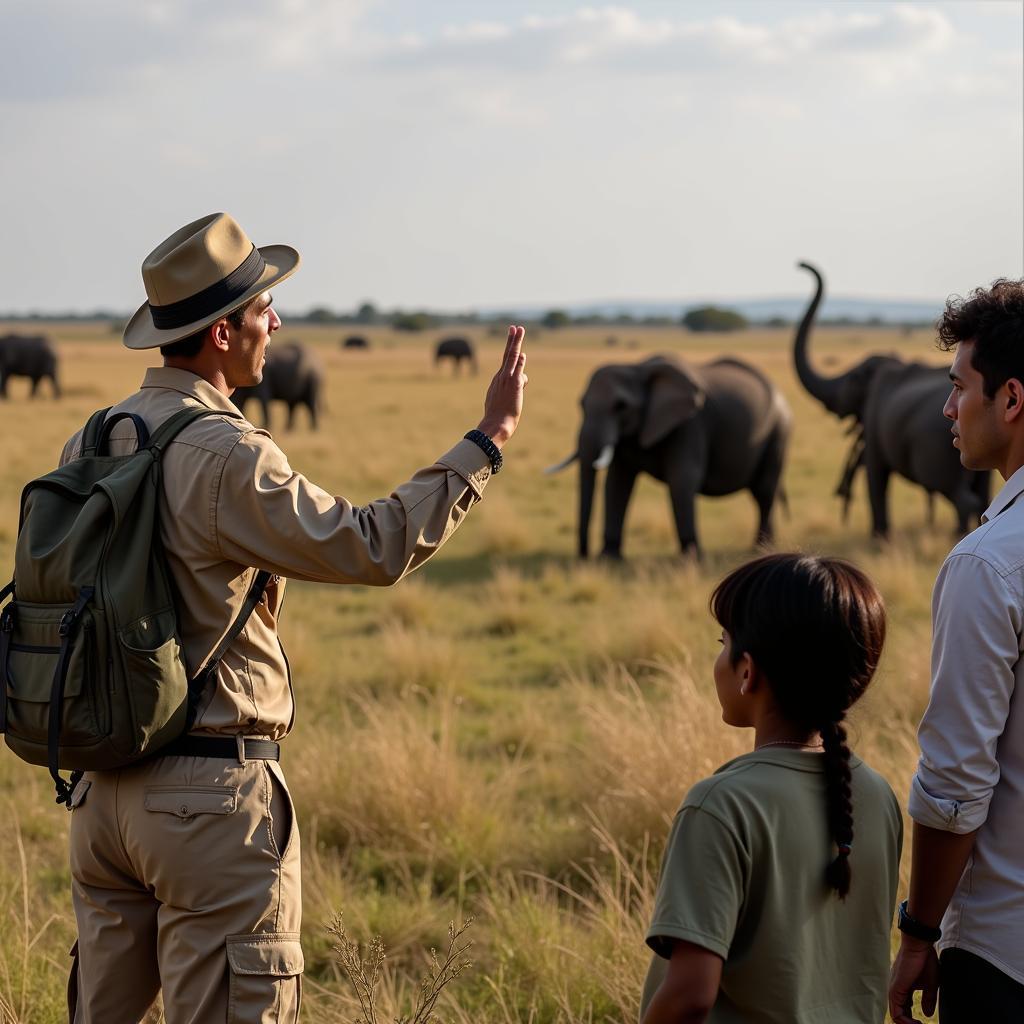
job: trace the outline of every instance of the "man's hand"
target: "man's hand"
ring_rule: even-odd
[[[499,449],[510,438],[516,429],[523,409],[524,391],[528,378],[525,372],[526,355],[522,351],[525,330],[523,326],[510,325],[502,363],[490,384],[484,401],[484,416],[477,428],[490,437]]]
[[[891,970],[888,997],[890,1014],[895,1024],[915,1024],[916,1020],[911,1013],[914,990],[922,990],[922,1011],[930,1017],[935,1011],[939,984],[939,968],[938,957],[932,944],[903,934],[901,944]]]

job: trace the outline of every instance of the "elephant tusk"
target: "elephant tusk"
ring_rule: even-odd
[[[593,464],[593,469],[602,470],[606,469],[612,460],[614,453],[614,446],[610,444],[604,446],[600,454]]]
[[[544,474],[554,474],[566,468],[574,462],[578,457],[578,453],[575,452],[562,461],[545,469]]]

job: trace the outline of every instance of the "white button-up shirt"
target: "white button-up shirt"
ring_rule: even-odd
[[[910,817],[924,826],[963,834],[978,830],[973,853],[943,919],[939,948],[958,947],[979,955],[1018,982],[1024,983],[1024,700],[1017,685],[1023,676],[1022,642],[1024,627],[1024,466],[1009,478],[982,518],[982,525],[962,540],[947,557],[936,580],[932,602],[933,634],[930,700],[919,729],[921,755],[909,798]]]

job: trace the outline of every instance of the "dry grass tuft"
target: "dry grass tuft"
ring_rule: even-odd
[[[479,772],[460,754],[456,708],[453,702],[440,700],[428,706],[425,714],[412,704],[387,705],[368,701],[358,704],[356,712],[347,712],[339,735],[322,729],[308,736],[298,770],[290,773],[298,804],[317,816],[319,839],[347,853],[357,862],[367,854],[394,873],[415,864],[417,873],[431,872],[437,885],[450,885],[469,875],[501,867],[515,847],[510,841],[515,770],[506,762]]]

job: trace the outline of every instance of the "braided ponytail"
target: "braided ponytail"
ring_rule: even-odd
[[[734,667],[745,652],[750,656],[767,681],[780,711],[799,735],[811,736],[816,730],[822,735],[828,833],[836,851],[825,869],[825,882],[843,900],[851,885],[850,853],[853,837],[852,775],[844,719],[847,711],[860,699],[873,677],[883,649],[886,627],[884,604],[872,581],[853,565],[840,559],[781,553],[760,557],[737,568],[717,585],[711,599],[711,612],[729,635],[729,656]]]
[[[849,859],[853,838],[852,778],[849,764],[851,753],[847,745],[847,733],[841,722],[842,715],[839,720],[826,724],[821,730],[824,747],[824,760],[828,824],[831,836],[837,847],[837,854],[825,869],[825,880],[841,900],[845,898],[850,888],[851,874]]]

